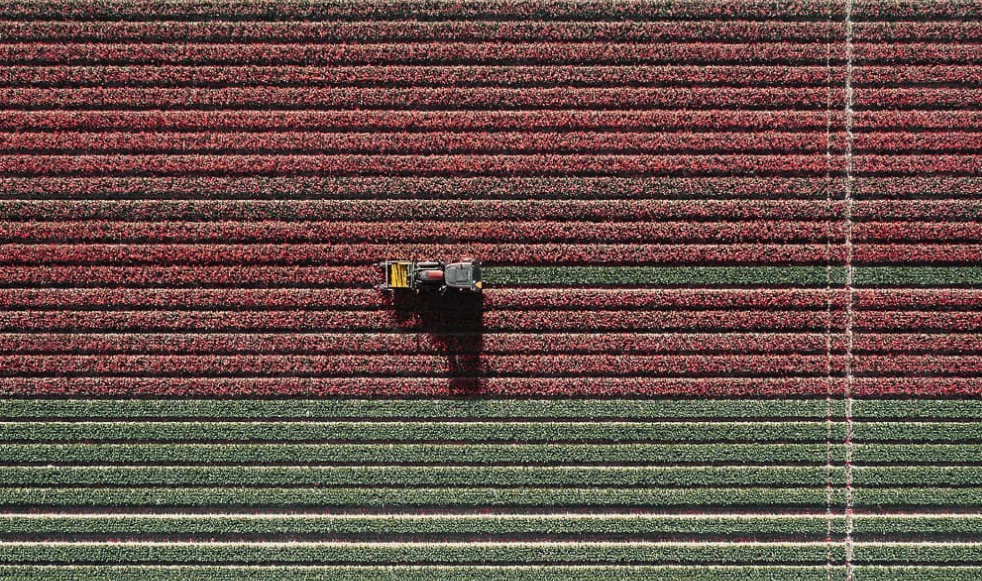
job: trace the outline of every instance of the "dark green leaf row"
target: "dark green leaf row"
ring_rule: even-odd
[[[503,418],[531,418],[580,419],[613,418],[628,420],[659,418],[780,419],[786,418],[823,420],[830,415],[835,419],[844,417],[842,400],[827,402],[823,399],[795,400],[425,400],[34,400],[0,399],[0,416],[7,419],[56,417],[61,418],[271,418],[343,419],[350,418],[476,419]],[[856,400],[853,404],[853,419],[901,418],[918,419],[982,419],[982,400]]]
[[[504,285],[614,284],[633,285],[796,285],[807,286],[842,285],[845,281],[845,268],[840,266],[826,267],[820,266],[662,267],[544,267],[497,266],[485,268],[485,280],[491,284]],[[943,286],[982,285],[982,267],[908,267],[888,266],[882,267],[858,266],[853,269],[853,285],[858,286]]]
[[[822,485],[828,480],[837,485],[844,482],[844,469],[840,467],[759,466],[751,470],[740,466],[727,467],[675,466],[670,467],[636,466],[627,467],[581,466],[478,467],[468,466],[238,466],[28,466],[3,468],[4,484],[11,486],[84,486],[103,485],[124,486],[512,486],[616,486],[620,487],[669,486],[795,486]],[[853,468],[854,486],[930,485],[935,486],[982,486],[982,466],[902,466],[872,467],[858,466]]]
[[[142,506],[165,507],[202,507],[237,506],[269,509],[281,507],[344,507],[375,508],[428,507],[455,508],[538,507],[550,508],[583,507],[613,508],[622,507],[686,507],[691,506],[802,507],[826,509],[827,490],[822,486],[806,488],[645,488],[629,489],[591,488],[415,488],[411,489],[373,488],[177,488],[0,488],[0,507],[105,507]],[[923,505],[976,505],[981,489],[921,489],[905,488],[860,490],[856,492],[857,506],[898,500],[900,504]],[[844,491],[840,488],[833,490],[833,502],[837,507],[844,503]]]
[[[828,269],[824,266],[718,267],[597,267],[593,266],[573,267],[538,267],[497,266],[485,268],[484,277],[488,283],[499,285],[546,285],[607,284],[642,285],[785,285],[824,286],[828,284],[840,285],[845,283],[845,267],[833,267]]]
[[[103,534],[111,535],[170,534],[244,534],[267,535],[339,534],[358,535],[381,534],[589,534],[636,534],[825,535],[831,523],[833,533],[843,533],[845,520],[841,514],[832,516],[784,515],[780,516],[702,515],[688,517],[632,514],[618,515],[436,515],[289,515],[234,516],[222,515],[191,516],[187,515],[52,516],[34,515],[0,516],[0,535]],[[892,536],[918,534],[982,536],[982,515],[856,515],[852,521],[854,535]]]
[[[563,467],[377,466],[334,467],[330,466],[84,466],[28,466],[3,468],[4,485],[13,486],[82,486],[107,485],[127,487],[140,486],[457,486],[617,486],[621,487],[668,486],[737,486],[760,485],[783,486],[824,486],[828,478],[840,485],[844,482],[844,468],[772,466],[756,467],[752,470],[742,467],[609,467],[603,466]],[[952,468],[948,470],[971,470],[971,475],[961,476],[959,472],[947,473],[941,471],[920,473],[908,476],[905,468],[886,468],[887,473],[874,476],[881,481],[904,484],[921,477],[938,482],[956,481],[982,484],[982,468]],[[869,482],[868,472],[857,471],[858,481]]]
[[[734,419],[769,418],[825,419],[831,409],[833,417],[841,417],[844,412],[842,401],[808,400],[636,400],[622,399],[596,400],[239,400],[37,400],[0,399],[0,416],[9,419],[28,417],[101,418],[304,418],[309,419],[384,418],[441,419],[535,418],[578,419],[613,418],[627,420],[658,418],[730,418]],[[933,402],[953,413],[965,413],[953,403],[966,404],[971,411],[973,402],[923,401],[919,402],[889,402],[928,410]],[[974,416],[982,418],[982,402],[976,402]],[[856,402],[855,406],[858,410],[868,402]]]
[[[84,440],[89,441],[111,440],[146,441],[166,440],[187,441],[209,440],[259,442],[266,440],[425,441],[574,441],[578,440],[619,441],[706,441],[765,442],[769,441],[804,442],[843,441],[845,434],[844,422],[714,422],[604,422],[305,422],[22,422],[0,423],[0,441]],[[859,442],[904,440],[938,442],[982,439],[982,422],[853,422],[853,440]]]
[[[827,444],[374,444],[72,444],[9,444],[0,449],[0,463],[40,462],[74,463],[78,462],[119,463],[145,462],[234,463],[288,462],[293,463],[551,463],[613,462],[656,463],[750,462],[761,463],[804,462],[825,464]],[[976,446],[906,446],[870,445],[856,447],[854,458],[858,461],[920,459],[943,454],[948,462],[964,459],[979,460]],[[831,446],[833,460],[842,461],[844,445]]]
[[[207,422],[193,423],[171,422],[23,422],[0,424],[0,441],[84,440],[88,441],[111,440],[145,441],[164,440],[208,441],[325,440],[365,441],[382,440],[411,441],[565,441],[574,440],[639,441],[723,441],[746,442],[785,441],[823,442],[830,437],[842,441],[845,434],[844,423],[808,422],[733,422],[722,423],[700,422],[626,423],[554,422]]]
[[[0,563],[24,564],[29,563],[149,563],[156,562],[202,564],[240,563],[343,564],[359,562],[383,564],[424,564],[515,563],[544,564],[558,563],[663,564],[685,563],[744,564],[825,563],[831,550],[833,559],[841,561],[845,558],[844,547],[823,542],[795,543],[557,543],[204,543],[27,543],[11,542],[0,544]],[[959,545],[946,545],[951,552],[934,551],[937,560],[964,560],[975,553]],[[899,546],[882,554],[892,560],[911,559],[910,546]],[[857,545],[855,549],[875,560],[879,555],[875,550]]]
[[[769,464],[796,462],[825,464],[827,451],[834,462],[843,460],[845,445],[806,444],[413,444],[72,444],[9,444],[0,450],[0,463],[42,462],[61,463],[121,463],[144,462],[165,463],[176,462],[199,463],[464,463],[669,463],[743,462]],[[924,463],[979,463],[982,459],[978,444],[858,444],[853,446],[853,462],[858,464],[915,462]]]
[[[431,581],[438,580],[471,581],[775,581],[829,581],[826,566],[579,566],[290,566],[265,567],[245,566],[43,566],[36,565],[0,566],[0,577],[7,581],[168,581],[214,581],[221,580],[252,581]],[[834,569],[832,581],[844,580],[844,571]],[[943,577],[930,577],[929,581],[947,579]],[[952,579],[962,581],[968,577]]]
[[[452,508],[539,507],[557,508],[572,507],[641,507],[649,509],[656,507],[804,507],[825,509],[827,505],[826,489],[822,486],[806,488],[649,488],[625,489],[579,488],[506,489],[496,488],[420,488],[410,489],[372,488],[106,488],[0,488],[0,507],[111,507],[134,506],[174,507],[357,507],[361,508],[432,507]],[[859,488],[854,491],[853,508],[912,507],[978,508],[982,488],[932,488],[908,486],[896,488]],[[834,507],[843,505],[844,491],[839,488],[832,490]]]
[[[335,515],[255,516],[167,516],[161,517],[134,515],[79,517],[75,516],[0,516],[0,534],[10,535],[95,534],[263,534],[267,535],[336,534],[362,535],[371,534],[550,534],[634,534],[789,535],[793,534],[826,535],[831,520],[826,516],[706,516],[687,517],[652,515],[586,515],[562,514],[533,516],[459,515],[421,515],[339,516]],[[844,516],[838,515],[831,519],[834,532],[844,532]]]
[[[0,562],[16,564],[39,563],[150,563],[157,562],[199,564],[243,563],[342,564],[357,562],[388,564],[466,564],[474,562],[489,564],[529,563],[534,564],[564,563],[657,564],[696,563],[729,564],[816,564],[826,562],[831,552],[832,561],[842,561],[846,555],[842,543],[811,542],[799,543],[772,542],[766,543],[693,542],[677,543],[596,542],[428,543],[140,543],[136,544],[73,542],[35,543],[10,542],[0,545]],[[853,561],[857,563],[919,563],[930,564],[982,562],[982,543],[858,543],[853,544]]]

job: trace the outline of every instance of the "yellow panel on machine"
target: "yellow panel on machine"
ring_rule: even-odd
[[[438,291],[442,293],[449,290],[481,292],[483,286],[480,261],[472,258],[466,258],[457,262],[389,260],[375,264],[384,274],[384,282],[376,287],[383,290],[394,290],[405,289],[419,291]]]
[[[395,261],[389,264],[387,279],[387,285],[391,288],[409,288],[409,274],[411,262]]]

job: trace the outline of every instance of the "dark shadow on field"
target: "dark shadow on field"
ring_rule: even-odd
[[[425,336],[438,353],[446,358],[448,367],[448,390],[450,394],[459,396],[478,395],[483,392],[486,379],[482,357],[484,349],[484,296],[480,293],[450,291],[444,294],[411,292],[387,294],[387,301],[394,309],[396,324],[402,329],[409,332],[417,332]],[[426,370],[419,370],[419,377],[434,376]]]

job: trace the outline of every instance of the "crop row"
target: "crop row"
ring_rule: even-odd
[[[645,488],[623,489],[583,488],[424,488],[398,489],[374,487],[362,488],[238,488],[234,487],[100,488],[19,488],[7,487],[0,489],[0,506],[5,507],[155,507],[227,507],[297,508],[301,507],[368,508],[483,508],[550,507],[564,509],[584,507],[630,507],[648,510],[664,507],[752,507],[758,510],[764,507],[808,508],[825,510],[829,503],[825,485],[808,488]],[[930,488],[907,486],[899,488],[858,488],[853,491],[853,508],[862,509],[889,507],[921,507],[976,508],[981,488]],[[843,489],[833,490],[833,506],[841,506],[844,500]]]
[[[653,130],[806,130],[824,131],[828,123],[826,111],[738,111],[610,110],[425,111],[317,110],[305,109],[285,111],[244,110],[126,111],[99,110],[81,111],[46,110],[38,111],[12,110],[0,111],[0,125],[10,130],[70,131],[75,130],[188,131],[217,130],[264,131],[278,130],[307,131],[467,131],[594,130],[636,130],[641,127]],[[958,126],[959,119],[973,120],[973,111],[930,116],[923,112],[924,120],[908,120],[909,114],[895,112],[903,126],[932,123]],[[382,184],[402,184],[402,188],[427,181],[389,178]],[[488,179],[480,180],[458,178],[453,182],[464,187],[469,183],[489,183]],[[572,187],[583,181],[569,178],[551,179]],[[673,177],[661,181],[683,185],[693,179]],[[550,181],[518,178],[526,187]],[[330,189],[344,191],[338,186],[357,184],[357,180],[342,180]],[[526,194],[541,197],[541,188],[532,187]],[[653,184],[631,183],[632,188],[649,189]],[[857,111],[855,125],[858,129],[865,113]],[[843,124],[838,112],[833,112],[833,123]],[[787,194],[797,193],[793,188],[783,188]],[[737,185],[739,180],[729,180],[728,185]],[[320,184],[328,180],[315,178]],[[699,192],[712,191],[709,186]]]
[[[125,153],[138,154],[161,153],[212,153],[235,154],[258,153],[352,154],[357,153],[390,154],[451,154],[600,153],[638,154],[684,152],[786,153],[831,152],[837,154],[844,148],[845,132],[799,131],[790,132],[610,132],[503,132],[301,132],[297,131],[251,132],[224,131],[219,133],[195,132],[28,132],[5,135],[0,151],[18,153]],[[869,152],[972,152],[982,149],[982,134],[973,132],[930,133],[920,131],[857,133],[851,142],[855,154]]]
[[[845,402],[813,399],[745,399],[699,400],[603,399],[571,400],[554,399],[392,400],[376,399],[234,400],[125,399],[115,400],[55,399],[0,399],[0,412],[10,421],[28,418],[75,418],[85,420],[139,418],[269,419],[344,420],[373,419],[405,420],[410,418],[416,421],[453,418],[490,420],[506,418],[515,420],[544,419],[592,420],[621,419],[712,419],[813,420],[843,417]],[[903,419],[912,421],[939,419],[953,420],[982,418],[982,400],[859,400],[851,402],[855,421]]]
[[[508,355],[476,354],[465,361],[440,355],[112,355],[0,355],[0,375],[8,377],[19,376],[101,375],[124,376],[189,376],[380,377],[509,376],[538,377],[605,376],[683,377],[716,376],[814,376],[844,373],[845,356],[784,354],[759,355],[738,354],[718,355],[588,355],[584,354]],[[863,356],[853,363],[854,373],[865,375],[982,375],[982,360],[971,356],[897,356]]]
[[[492,20],[456,21],[318,21],[222,21],[151,21],[145,22],[105,21],[17,22],[7,21],[0,23],[0,35],[12,42],[195,42],[258,42],[367,43],[441,41],[446,42],[529,42],[677,42],[715,40],[723,42],[766,41],[823,41],[844,36],[844,26],[838,22],[779,22],[738,20],[673,22],[659,21],[601,21],[561,22]],[[891,40],[900,37],[906,40],[956,41],[972,39],[981,32],[967,21],[960,26],[940,22],[933,26],[917,23],[863,25],[859,33],[864,39]]]
[[[492,256],[501,263],[516,265],[562,264],[579,265],[634,264],[809,264],[842,263],[847,251],[842,244],[829,245],[823,242],[800,244],[729,243],[725,244],[543,244],[468,242],[457,244],[190,244],[8,244],[0,246],[0,263],[7,265],[108,265],[120,266],[143,265],[163,266],[176,264],[194,266],[221,265],[270,265],[293,266],[372,265],[381,257],[414,258],[461,256]],[[856,245],[853,257],[856,262],[891,263],[921,261],[964,263],[977,262],[982,255],[982,246],[978,245]]]
[[[0,378],[0,395],[11,397],[215,397],[219,398],[318,397],[361,397],[404,398],[467,396],[496,397],[628,397],[704,397],[727,398],[746,397],[769,398],[842,396],[846,382],[842,377],[824,378],[817,377],[737,378],[728,377],[696,378],[579,377],[575,378],[470,378],[458,376],[447,378],[364,378],[296,377],[261,378],[163,377],[149,378],[127,377],[36,377]],[[946,397],[978,398],[982,391],[977,378],[955,377],[860,377],[853,379],[850,394],[854,398],[899,397],[937,398]],[[467,368],[465,358],[457,362],[459,371]]]
[[[300,542],[278,543],[173,543],[151,542],[131,543],[5,542],[0,547],[0,563],[151,563],[156,562],[201,564],[216,563],[336,564],[367,562],[375,564],[502,563],[546,564],[553,563],[609,563],[632,564],[663,563],[823,563],[831,550],[834,559],[843,560],[844,546],[821,543],[719,543],[577,542],[440,543],[424,542],[402,543],[316,543]],[[919,547],[915,544],[897,544],[883,545],[854,543],[855,560],[875,562],[920,559],[927,561],[974,561],[977,557],[970,544],[948,543],[941,547]]]
[[[583,333],[496,333],[472,337],[446,334],[328,333],[110,333],[88,334],[62,333],[0,333],[0,353],[141,354],[301,354],[313,355],[341,353],[445,354],[451,344],[455,354],[609,353],[639,355],[661,353],[794,353],[807,354],[842,353],[847,339],[837,331],[830,336],[824,333]],[[982,336],[976,333],[945,334],[877,333],[854,333],[852,349],[855,356],[869,353],[890,354],[919,353],[974,354],[982,351]],[[81,289],[76,291],[84,301],[88,293]]]
[[[554,200],[281,200],[128,200],[91,199],[85,200],[0,200],[0,210],[8,221],[64,221],[87,220],[160,221],[177,220],[200,221],[258,221],[281,220],[310,221],[489,221],[494,222],[540,220],[628,221],[696,220],[700,221],[789,220],[841,221],[847,205],[841,200],[694,200]],[[865,200],[852,203],[852,218],[857,222],[880,222],[898,220],[924,221],[977,222],[982,216],[982,209],[976,200]],[[213,159],[217,156],[188,156],[187,161],[198,158]],[[527,156],[514,156],[514,163],[519,164]],[[69,159],[73,156],[58,156],[57,159]],[[33,156],[39,161],[45,156]]]
[[[264,131],[481,131],[580,130],[636,130],[641,127],[666,131],[723,131],[727,130],[824,131],[829,122],[837,128],[845,122],[840,112],[788,110],[769,111],[739,110],[563,110],[479,111],[322,110],[303,109],[286,111],[244,110],[170,110],[128,111],[100,110],[78,111],[48,110],[0,110],[0,124],[9,130],[66,131],[191,131],[215,130]],[[854,111],[852,124],[857,138],[865,131],[940,129],[970,131],[982,124],[982,112],[969,110],[926,110],[906,111]],[[916,177],[893,181],[903,183],[924,183],[927,179]],[[675,177],[664,180],[683,184],[692,179]],[[388,183],[406,183],[412,180],[389,178]],[[476,181],[459,178],[454,182],[462,185]],[[806,192],[792,190],[785,193],[803,196]],[[632,184],[637,188],[651,188],[650,184]],[[862,182],[857,182],[857,193],[863,193]],[[949,183],[960,180],[948,178]]]
[[[182,444],[164,443],[142,444],[7,444],[0,452],[0,459],[5,463],[171,463],[175,462],[201,464],[218,463],[250,464],[259,463],[405,463],[428,464],[455,463],[506,464],[609,463],[666,464],[741,462],[753,464],[808,463],[825,466],[827,454],[834,460],[841,461],[845,452],[843,444],[774,443],[754,444],[723,443],[701,444],[645,444],[633,443],[599,444],[305,444],[292,443],[260,444]],[[881,444],[859,443],[851,446],[852,459],[856,464],[879,463],[918,463],[935,464],[943,457],[945,464],[978,463],[978,446],[973,444]]]
[[[616,487],[699,486],[725,487],[734,486],[803,486],[820,487],[829,482],[841,487],[845,477],[845,469],[840,467],[765,466],[702,467],[681,466],[665,467],[472,467],[466,466],[440,467],[434,466],[336,467],[150,466],[69,466],[5,467],[7,486],[115,486],[126,487],[149,486],[395,486],[459,486],[558,487],[611,486]],[[854,467],[851,474],[854,487],[877,487],[907,485],[932,486],[982,486],[982,469],[975,467],[902,466],[898,467]],[[947,525],[954,531],[960,527],[958,522]],[[973,526],[977,529],[982,523],[976,518]],[[0,516],[0,533],[4,521]]]
[[[529,442],[593,441],[626,442],[638,441],[813,442],[844,438],[844,425],[839,420],[834,424],[824,421],[802,422],[551,422],[306,422],[59,422],[58,421],[0,423],[0,439],[6,441],[38,442],[78,440],[88,442],[123,440],[135,442],[170,441],[228,441],[251,442],[278,441],[314,441]],[[982,427],[969,423],[936,422],[922,426],[899,423],[856,424],[853,439],[857,441],[905,440],[956,441],[981,437]]]
[[[0,58],[11,65],[95,65],[99,64],[250,65],[432,65],[503,64],[589,65],[698,63],[707,65],[732,64],[826,65],[829,58],[841,62],[845,55],[845,43],[744,42],[722,43],[706,42],[661,43],[561,42],[406,42],[362,44],[260,43],[225,44],[189,43],[13,43],[0,45]],[[856,46],[857,62],[886,63],[973,63],[974,54],[964,45],[942,45],[946,54],[925,44],[872,44]]]
[[[373,309],[427,310],[434,306],[432,297],[413,294],[397,297],[368,289],[129,289],[121,288],[99,289],[16,289],[2,288],[0,292],[0,305],[7,310],[94,307],[148,309],[155,308],[210,309],[223,308],[277,310],[302,308],[318,310]],[[483,310],[600,310],[623,311],[642,309],[663,310],[750,309],[821,310],[844,308],[849,295],[842,289],[637,289],[584,288],[561,289],[505,288],[486,290],[481,301]],[[951,292],[897,294],[880,301],[874,291],[854,291],[852,299],[857,308],[885,309],[910,308],[943,310],[970,307],[982,292],[965,290],[964,297]],[[588,345],[595,340],[604,341],[602,337],[587,337],[584,344]],[[533,345],[537,338],[529,337]]]
[[[823,110],[827,105],[843,107],[843,89],[815,87],[531,87],[450,87],[293,87],[259,86],[214,88],[102,87],[50,88],[46,87],[0,88],[0,96],[11,109],[82,109],[117,108],[156,109],[160,108],[203,109],[218,107],[234,109],[268,108],[285,110],[317,108],[408,110],[423,109],[609,109],[664,109],[668,108],[717,109],[766,109],[785,108]],[[977,101],[977,88],[903,87],[899,88],[856,88],[854,95],[857,108],[890,109],[942,108],[971,108]]]
[[[704,202],[760,198],[764,194],[787,201],[842,199],[845,193],[841,181],[824,178],[752,177],[653,177],[642,180],[622,177],[345,177],[282,177],[181,176],[175,177],[52,177],[31,178],[0,177],[0,199],[83,199],[90,203],[110,199],[118,203],[138,199],[194,200],[200,203],[212,200],[322,200],[326,191],[337,201],[375,198],[425,200],[467,199],[476,202],[521,199],[525,201],[602,199],[624,201],[643,199],[654,205],[673,199],[697,198]],[[944,196],[953,211],[936,213],[935,218],[943,220],[958,207],[982,194],[979,180],[968,177],[932,176],[873,177],[856,176],[853,181],[854,204],[866,220],[877,220],[869,208],[922,208],[935,202],[920,200],[913,204],[900,200]],[[130,127],[132,115],[135,130],[145,121],[150,129],[207,128],[225,126],[225,115],[242,116],[267,115],[262,129],[276,128],[278,123],[292,127],[294,113],[258,112],[201,112],[202,118],[186,117],[184,112],[6,112],[0,112],[0,124],[43,115],[42,128],[61,130],[59,119],[68,118],[84,123],[93,120],[93,129]],[[446,129],[456,120],[468,120],[472,114],[415,112],[392,114],[401,121],[392,129],[419,130]],[[982,111],[973,119],[960,112],[935,112],[941,122],[954,123],[963,118],[969,128],[982,124]],[[589,112],[596,122],[556,121],[578,129],[604,128],[609,119],[604,112]],[[632,127],[651,120],[642,112],[617,113]],[[771,128],[775,113],[744,112],[737,114],[756,117],[764,128]],[[370,125],[355,125],[361,129],[372,129],[376,112],[350,112]],[[706,117],[708,126],[721,129],[732,128],[723,121],[708,121],[731,116],[714,113]],[[900,120],[905,127],[925,122],[919,117]],[[824,127],[826,115],[821,111],[813,121]],[[312,121],[305,129],[330,129]],[[468,122],[461,130],[486,129],[482,124],[471,127]],[[699,119],[699,112],[674,114]],[[519,119],[505,128],[520,128],[523,121]],[[336,121],[339,127],[350,123],[345,116]],[[897,218],[892,211],[878,220]],[[149,118],[158,114],[164,117],[159,122]],[[86,127],[67,124],[65,130]],[[322,112],[344,116],[349,112]],[[515,115],[539,115],[535,111]],[[262,219],[278,219],[275,213]],[[58,219],[73,220],[69,214]],[[13,210],[5,203],[4,212]],[[575,119],[581,113],[569,112]]]
[[[617,515],[476,515],[380,515],[273,515],[198,516],[160,515],[90,516],[28,515],[0,516],[0,535],[44,534],[63,534],[248,534],[281,535],[339,534],[352,535],[401,534],[598,534],[621,535],[693,534],[704,535],[726,533],[740,536],[761,535],[826,534],[830,523],[835,533],[843,532],[844,516],[778,515],[771,516],[731,515],[678,516],[641,514]],[[978,534],[982,529],[982,519],[972,515],[918,516],[858,514],[852,517],[853,533],[861,535],[945,534],[950,535]]]
[[[124,242],[156,243],[173,242],[322,242],[374,242],[389,239],[405,242],[455,241],[502,242],[632,242],[636,243],[681,242],[797,242],[818,240],[839,243],[845,237],[845,226],[841,221],[789,220],[760,220],[705,222],[671,221],[645,222],[601,222],[545,220],[513,221],[506,225],[493,222],[388,221],[384,222],[347,222],[327,221],[293,222],[281,220],[198,222],[128,222],[101,220],[55,222],[37,221],[0,223],[0,241],[5,243]],[[853,243],[890,241],[901,242],[982,241],[982,223],[972,222],[862,222],[852,225]]]
[[[7,332],[26,331],[107,331],[112,332],[201,331],[434,331],[438,332],[549,331],[673,331],[677,330],[784,331],[824,331],[830,322],[836,328],[842,327],[845,315],[841,313],[829,314],[823,311],[733,310],[671,311],[490,311],[486,312],[386,311],[213,311],[101,311],[78,310],[74,311],[0,311],[0,330]],[[933,313],[889,313],[872,312],[859,314],[856,327],[860,329],[871,328],[906,332],[912,328],[952,331],[970,331],[982,328],[982,313],[937,312]]]
[[[731,133],[567,132],[556,132],[380,133],[293,132],[149,133],[123,132],[74,133],[16,133],[6,136],[0,147],[0,151],[18,153],[127,153],[138,154],[161,153],[221,153],[225,154],[266,153],[342,154],[369,153],[380,154],[595,153],[599,152],[629,154],[673,152],[711,152],[766,153],[774,151],[791,153],[842,150],[845,132],[775,132]],[[910,137],[905,134],[867,134],[854,139],[856,149],[951,149],[951,139],[959,142],[959,150],[979,149],[976,140],[953,134],[935,137]]]
[[[594,565],[497,566],[493,565],[454,566],[442,565],[369,566],[357,565],[327,566],[300,566],[130,565],[0,565],[0,575],[8,581],[82,581],[212,581],[230,578],[245,581],[428,581],[450,575],[456,581],[649,581],[654,578],[666,581],[781,581],[792,576],[799,581],[828,581],[829,568],[825,565],[801,566],[732,565],[728,566],[685,565],[660,566]],[[962,573],[977,574],[982,568],[960,567],[912,567],[899,569],[900,577],[895,567],[855,567],[863,573],[862,581],[973,581],[977,578]]]
[[[12,66],[0,71],[0,86],[149,86],[168,87],[195,86],[215,88],[223,86],[408,86],[493,86],[500,87],[597,86],[601,87],[686,85],[765,86],[816,86],[841,85],[844,81],[844,72],[841,67],[831,70],[823,66],[784,67],[741,65],[677,66],[531,66],[527,65],[481,66],[344,66],[328,68],[290,65],[276,67],[251,65],[233,66],[167,66],[144,65],[122,66]],[[976,68],[949,66],[936,71],[923,67],[905,73],[912,82],[930,83],[937,78],[953,83],[959,79],[971,80]],[[880,67],[886,71],[894,67]]]
[[[791,563],[815,564],[844,559],[844,545],[818,542],[779,542],[757,543],[691,542],[518,542],[435,543],[431,542],[395,543],[314,543],[306,542],[264,543],[250,542],[216,543],[205,542],[185,543],[144,542],[136,543],[7,542],[0,545],[0,563],[127,563],[214,564],[218,563],[335,564],[366,562],[377,564],[465,564],[479,562],[486,564],[548,564],[552,563],[671,564],[693,563],[716,564]],[[957,565],[982,561],[982,543],[854,542],[851,548],[853,558],[859,563],[947,563]]]
[[[446,515],[387,515],[216,516],[142,515],[108,516],[0,516],[0,535],[44,535],[87,534],[138,535],[168,534],[253,535],[420,535],[433,534],[454,535],[469,534],[492,535],[649,535],[682,534],[705,535],[728,533],[739,536],[760,535],[825,535],[830,521],[836,534],[843,532],[843,515],[828,516],[716,516],[688,517],[643,514],[627,515]],[[853,520],[854,530],[861,532],[871,525],[878,530],[893,524],[899,527],[955,533],[978,532],[982,523],[976,518],[912,518],[896,517],[866,518],[857,515]]]
[[[265,199],[323,200],[325,191],[338,201],[376,198],[410,200],[465,199],[475,201],[504,200],[592,200],[683,199],[696,198],[704,200],[759,198],[765,194],[787,200],[826,199],[829,193],[829,180],[824,178],[738,177],[654,177],[643,180],[619,177],[397,177],[237,177],[219,176],[209,177],[180,176],[176,177],[0,178],[0,198],[26,200],[40,198],[126,201],[147,198],[206,200]],[[924,184],[916,180],[911,188],[918,191],[946,188],[955,196],[964,196],[978,191],[970,179],[948,178]],[[412,129],[416,123],[438,127],[455,119],[467,119],[469,114],[456,114],[445,121],[437,114],[406,112],[402,129]],[[129,125],[126,115],[120,112],[101,112],[79,113],[63,112],[72,118],[84,119],[88,115],[122,115],[119,122]],[[590,112],[603,124],[607,119],[602,112]],[[356,112],[358,116],[374,116],[373,112]],[[631,127],[635,124],[634,112],[629,112]],[[855,181],[858,188],[867,183],[861,178]],[[842,190],[833,192],[833,198],[842,198]],[[7,120],[5,112],[0,112],[0,124]],[[201,123],[222,122],[221,118],[213,121],[202,119]],[[340,125],[348,122],[344,119],[338,119]],[[821,125],[826,124],[822,112]],[[11,211],[6,203],[3,211]],[[220,114],[209,111],[208,116]],[[195,126],[199,121],[189,119]],[[274,118],[280,114],[269,112]]]
[[[636,441],[809,442],[844,439],[844,425],[840,418],[831,418],[827,421],[755,422],[565,422],[542,421],[538,422],[324,422],[313,421],[293,422],[72,422],[62,421],[0,423],[0,436],[9,441],[37,442],[79,440],[87,442],[122,440],[130,442],[158,441],[234,441],[247,442],[280,441],[360,441],[536,442],[591,441],[628,442]],[[853,442],[912,441],[942,443],[982,440],[982,426],[974,422],[877,422],[855,421],[851,427]]]
[[[498,242],[632,242],[636,243],[683,242],[760,242],[841,241],[844,237],[845,226],[839,222],[755,220],[734,222],[620,222],[552,221],[538,220],[503,223],[415,221],[358,222],[317,221],[311,222],[269,221],[241,222],[186,222],[50,221],[0,222],[0,239],[3,243],[80,242],[144,243],[203,242],[273,242],[277,243],[316,242],[372,242],[395,240],[400,242],[463,241]],[[857,224],[853,230],[853,240],[902,240],[973,239],[982,240],[982,224],[964,223],[919,223],[889,222]]]
[[[840,157],[827,158],[816,153],[811,155],[739,155],[733,154],[677,155],[553,154],[507,155],[209,155],[202,154],[129,156],[125,155],[8,155],[0,161],[0,171],[22,176],[97,175],[103,174],[128,175],[226,174],[233,175],[306,175],[322,173],[339,175],[377,175],[381,174],[418,175],[477,174],[506,176],[536,174],[551,175],[566,173],[579,175],[666,175],[675,173],[708,175],[769,174],[821,175],[830,170],[841,171],[844,163]],[[856,158],[856,172],[938,173],[947,172],[961,174],[976,172],[980,157],[965,155],[921,156],[860,156]]]
[[[299,87],[156,88],[114,87],[43,88],[0,88],[0,96],[11,109],[175,108],[180,109],[206,109],[218,106],[231,109],[267,108],[272,109],[321,108],[406,110],[429,109],[632,109],[684,107],[698,109],[771,109],[775,108],[824,109],[829,99],[829,89],[823,88],[616,87],[540,88],[500,88],[496,87],[460,88],[418,87],[414,88],[346,87],[335,88]],[[897,90],[893,98],[902,104],[917,97],[911,90]],[[841,89],[834,89],[833,98],[842,106]],[[962,93],[949,89],[937,94],[956,96]]]
[[[606,21],[602,20],[569,22],[488,20],[406,21],[260,21],[256,20],[168,21],[5,21],[0,24],[0,34],[11,42],[24,42],[243,42],[371,43],[436,41],[505,42],[539,41],[544,42],[675,42],[715,40],[722,42],[824,41],[844,38],[845,32],[841,17],[830,21],[707,20],[687,21]],[[898,22],[853,22],[853,37],[864,42],[972,42],[982,36],[979,23],[970,21],[904,21]]]
[[[290,265],[305,266],[374,264],[379,257],[492,256],[500,263],[515,265],[567,264],[572,265],[657,264],[808,264],[843,263],[847,248],[839,242],[832,244],[820,239],[811,243],[746,243],[606,244],[467,242],[455,244],[374,244],[364,242],[348,244],[271,243],[255,244],[33,244],[6,244],[0,247],[0,263],[7,265],[193,265]],[[857,244],[853,248],[852,261],[857,264],[901,264],[905,263],[976,264],[982,259],[982,244],[929,244],[923,243]],[[815,229],[820,230],[826,225],[819,223]]]

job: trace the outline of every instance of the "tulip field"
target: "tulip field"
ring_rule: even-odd
[[[28,581],[979,581],[982,572],[982,0],[0,0],[0,580]],[[380,292],[380,259],[454,260],[471,256],[483,261],[484,292],[442,296]]]

